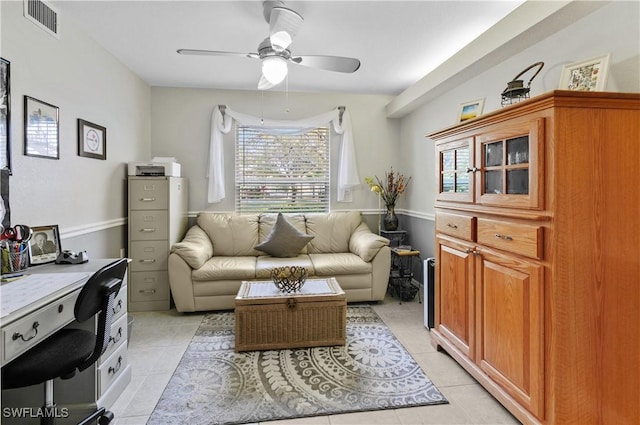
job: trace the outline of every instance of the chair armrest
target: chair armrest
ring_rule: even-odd
[[[374,233],[370,229],[363,221],[355,230],[350,238],[349,247],[351,252],[361,257],[363,261],[370,262],[377,254],[382,247],[389,245],[389,240]]]
[[[207,234],[198,225],[194,225],[187,232],[183,240],[173,245],[170,252],[178,255],[193,269],[199,269],[208,260],[213,256],[213,245]]]

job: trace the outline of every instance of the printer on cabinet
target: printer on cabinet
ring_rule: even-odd
[[[130,162],[128,165],[128,175],[133,176],[160,176],[181,177],[181,168],[180,164],[176,162],[175,158],[159,158],[157,157],[148,162]]]

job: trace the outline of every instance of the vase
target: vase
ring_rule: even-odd
[[[395,206],[387,206],[387,212],[383,220],[384,226],[386,231],[393,231],[397,230],[399,222],[399,221],[395,213]]]

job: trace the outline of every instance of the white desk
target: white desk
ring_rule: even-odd
[[[51,264],[31,267],[27,271],[24,278],[0,285],[0,359],[2,366],[65,326],[77,327],[95,331],[95,319],[82,324],[74,321],[74,307],[81,288],[92,274],[116,259],[94,259],[82,265],[59,265]],[[68,423],[78,420],[75,414],[83,415],[98,407],[110,407],[131,380],[131,371],[127,359],[127,292],[126,279],[115,301],[110,345],[95,365],[80,373],[70,380],[55,380],[54,391],[58,407],[69,405],[71,416]],[[43,384],[22,389],[2,390],[2,407],[38,407],[42,405]],[[6,417],[0,411],[2,423],[26,423],[15,418]],[[58,419],[62,425],[66,420]]]

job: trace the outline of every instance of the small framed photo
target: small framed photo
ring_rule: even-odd
[[[481,115],[483,110],[484,102],[484,98],[479,99],[463,103],[460,105],[457,117],[457,123],[469,120],[477,117]]]
[[[24,155],[38,157],[54,159],[59,159],[59,108],[50,104],[25,95],[24,98]]]
[[[562,72],[559,87],[561,90],[582,91],[604,91],[606,87],[607,76],[609,66],[610,54],[580,62],[573,63],[565,65]]]
[[[29,244],[29,257],[31,265],[36,265],[54,262],[61,251],[61,241],[60,241],[58,225],[50,225],[46,226],[31,227],[33,232]]]
[[[78,155],[81,156],[97,159],[106,160],[106,128],[102,126],[92,123],[82,119],[78,119]]]

